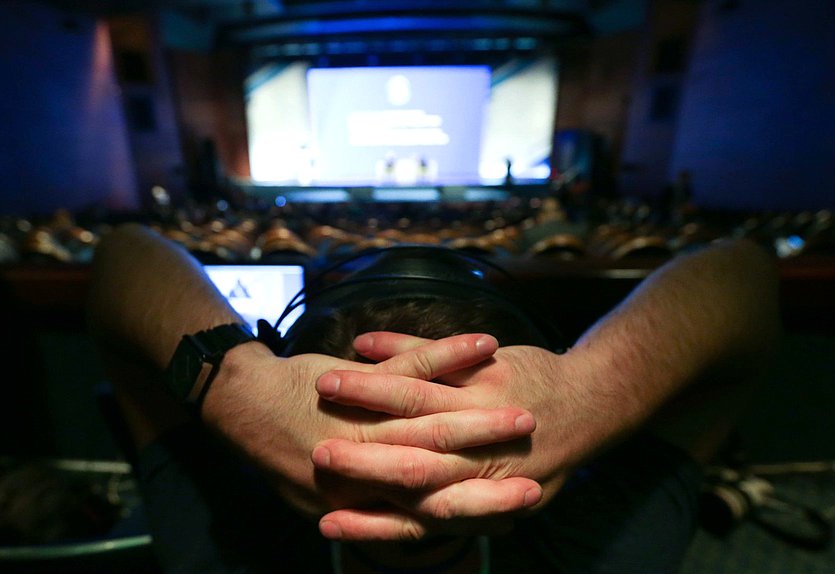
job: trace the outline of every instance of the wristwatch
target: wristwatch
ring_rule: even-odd
[[[179,401],[186,406],[198,411],[207,392],[220,367],[222,360],[227,352],[238,345],[256,340],[255,336],[246,324],[232,323],[222,325],[192,334],[183,336],[165,372],[165,381],[168,388]]]

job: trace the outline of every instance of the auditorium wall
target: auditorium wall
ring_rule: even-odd
[[[107,27],[93,18],[69,14],[34,3],[13,1],[0,4],[0,74],[3,79],[0,100],[0,214],[48,213],[58,208],[81,209],[98,202],[112,209],[130,209],[136,205],[136,180],[125,118],[121,106]]]
[[[660,195],[668,183],[673,146],[677,133],[681,111],[680,101],[691,55],[694,31],[698,24],[698,4],[688,0],[656,0],[650,3],[647,17],[640,34],[640,45],[635,57],[635,69],[630,86],[627,117],[624,133],[619,175],[619,190],[623,195],[651,198]]]
[[[681,112],[669,175],[685,170],[691,172],[696,200],[706,206],[739,209],[818,209],[835,207],[835,33],[832,0],[772,0],[744,1],[710,0],[703,3],[681,107]]]
[[[213,52],[178,46],[168,48],[168,65],[177,108],[183,150],[190,181],[199,183],[201,167],[201,146],[210,141],[216,148],[218,167],[226,176],[233,178],[249,178],[250,172],[243,88],[244,74],[242,70],[244,59],[240,53],[231,49],[220,49]]]
[[[111,35],[112,48],[116,64],[116,74],[128,127],[129,140],[137,175],[137,193],[141,207],[148,207],[152,202],[152,189],[159,187],[164,188],[175,201],[182,199],[186,192],[186,171],[181,146],[181,135],[170,74],[168,54],[162,38],[159,12],[147,13],[132,13],[106,18]]]
[[[558,132],[578,130],[595,134],[605,142],[605,155],[594,159],[605,164],[596,167],[607,172],[606,181],[617,171],[623,145],[623,138],[631,95],[632,81],[636,71],[636,63],[642,41],[641,30],[629,29],[588,39],[581,39],[565,43],[558,52],[560,65],[558,108],[555,127]]]

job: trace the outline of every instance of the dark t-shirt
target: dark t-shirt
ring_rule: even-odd
[[[701,471],[694,461],[680,450],[653,437],[641,435],[613,449],[577,473],[542,511],[518,521],[512,533],[489,539],[489,571],[493,574],[554,573],[671,574],[677,571],[696,528]],[[320,536],[316,524],[300,517],[274,494],[259,474],[213,440],[195,425],[177,429],[141,453],[138,467],[139,481],[157,555],[166,572],[188,574],[285,572],[300,573],[332,573],[332,544]]]

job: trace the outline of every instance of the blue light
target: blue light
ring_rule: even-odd
[[[340,203],[349,201],[351,198],[349,192],[343,189],[309,189],[311,190],[294,191],[290,193],[291,199],[295,202],[333,203]]]
[[[480,279],[483,279],[484,277],[484,272],[480,270],[476,269],[471,271],[472,274]]]
[[[431,201],[436,201],[440,199],[440,192],[434,188],[381,188],[372,190],[372,198],[376,201],[385,201],[389,202],[400,201],[412,202]]]
[[[774,244],[777,256],[783,258],[795,256],[802,252],[805,245],[805,240],[799,236],[795,235],[791,235],[789,236],[776,238]]]
[[[786,240],[787,245],[793,250],[799,250],[803,248],[805,244],[804,239],[799,236],[795,235],[788,236]]]
[[[280,195],[275,198],[274,202],[277,207],[284,207],[287,203],[287,198],[283,196]]]

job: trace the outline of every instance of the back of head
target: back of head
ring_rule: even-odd
[[[363,360],[353,351],[352,342],[357,335],[372,331],[391,331],[431,339],[466,333],[488,333],[496,337],[501,345],[532,345],[558,350],[561,346],[559,335],[552,326],[539,322],[510,291],[512,284],[502,270],[483,260],[452,250],[435,246],[398,246],[377,251],[348,261],[341,266],[342,276],[332,283],[319,287],[314,283],[304,297],[305,312],[285,335],[282,356],[313,352],[354,360]]]

